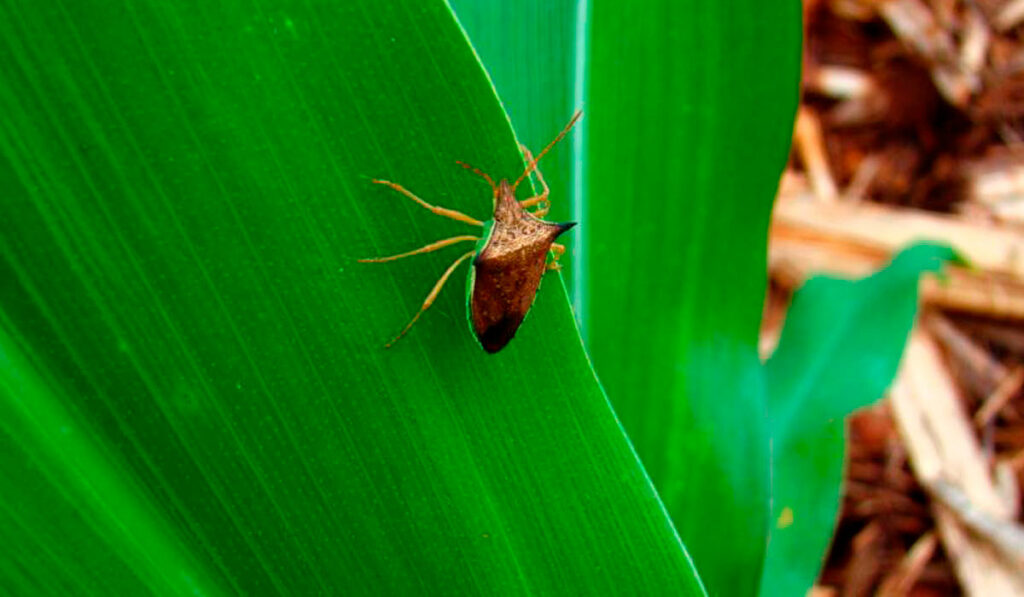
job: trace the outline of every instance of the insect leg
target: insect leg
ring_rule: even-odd
[[[483,222],[457,211],[437,206],[432,205],[421,199],[399,184],[390,181],[374,179],[373,183],[386,185],[401,193],[437,215],[441,215],[455,220],[479,226],[483,226]]]
[[[547,264],[547,270],[561,270],[561,266],[558,262],[558,260],[565,251],[565,246],[558,243],[552,243],[550,250],[553,254],[553,258],[551,262]]]
[[[474,255],[475,249],[464,254],[451,264],[434,286],[419,310],[409,323],[405,327],[395,338],[385,345],[385,348],[389,348],[405,335],[426,309],[430,307],[438,295],[444,284],[459,264]]]
[[[535,167],[533,171],[536,175],[538,180],[541,184],[543,190],[539,195],[520,201],[521,207],[526,208],[541,204],[542,206],[532,214],[538,217],[542,217],[546,215],[550,207],[550,203],[548,200],[549,192],[549,188],[542,175],[539,168]],[[528,163],[533,163],[533,156],[527,147],[521,144],[520,147]]]
[[[414,255],[430,252],[461,242],[472,241],[478,241],[479,237],[464,235],[443,239],[414,250],[399,254],[385,257],[358,259],[357,261],[363,263],[378,263],[391,261]]]

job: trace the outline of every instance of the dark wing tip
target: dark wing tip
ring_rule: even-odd
[[[514,336],[524,317],[510,317],[506,316],[496,323],[477,333],[477,339],[485,351],[491,354],[497,353],[505,347]]]

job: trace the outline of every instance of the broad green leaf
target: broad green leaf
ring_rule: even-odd
[[[370,178],[390,178],[438,204],[486,219],[490,201],[488,186],[453,163],[463,159],[499,177],[517,175],[522,163],[504,113],[449,9],[442,2],[160,2],[151,0],[60,2],[0,3],[0,188],[5,189],[0,262],[0,467],[10,482],[3,496],[3,576],[14,594],[515,594],[698,593],[699,583],[660,502],[593,377],[557,274],[548,277],[519,336],[499,355],[485,355],[466,329],[461,271],[407,337],[387,352],[382,347],[414,313],[458,248],[384,264],[358,264],[354,258],[400,252],[473,229],[433,215]]]
[[[920,244],[902,252],[885,268],[871,276],[858,281],[813,277],[793,297],[778,347],[765,366],[773,444],[773,527],[761,583],[761,595],[805,595],[817,578],[834,529],[838,511],[845,453],[844,417],[856,409],[878,400],[893,378],[917,311],[917,283],[921,272],[934,271],[954,255],[947,247]]]
[[[766,238],[772,198],[786,158],[798,93],[801,29],[801,2],[707,2],[662,0],[640,3],[593,3],[589,19],[584,168],[583,247],[576,260],[585,276],[580,297],[584,337],[599,377],[712,595],[749,595],[757,591],[768,529],[769,459],[764,383],[756,346],[766,279]]]

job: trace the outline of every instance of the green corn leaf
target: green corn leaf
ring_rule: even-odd
[[[486,356],[466,330],[460,271],[406,338],[386,352],[382,346],[410,319],[458,248],[384,264],[357,264],[354,258],[402,252],[442,238],[474,232],[472,227],[433,215],[371,178],[397,180],[429,201],[485,219],[491,202],[488,186],[453,162],[461,158],[498,178],[518,175],[522,163],[504,113],[449,9],[439,1],[260,2],[0,2],[0,187],[5,190],[0,239],[0,472],[10,480],[2,498],[0,578],[14,594],[608,594],[699,594],[700,584],[660,502],[608,405],[579,342],[563,285],[549,274],[519,335],[502,354]]]
[[[818,575],[837,521],[845,455],[844,417],[856,409],[878,400],[893,378],[917,311],[917,286],[920,273],[934,271],[955,255],[946,247],[923,244],[904,250],[884,270],[858,281],[813,277],[794,296],[776,352],[765,365],[773,446],[773,527],[761,583],[761,596],[803,595],[810,589]]]
[[[769,511],[768,435],[763,376],[756,348],[766,277],[766,240],[771,202],[786,158],[798,91],[801,30],[801,2],[682,2],[668,0],[642,3],[595,3],[589,19],[588,79],[582,251],[577,258],[585,275],[580,292],[584,338],[601,380],[711,594],[748,596],[757,590],[766,540]]]

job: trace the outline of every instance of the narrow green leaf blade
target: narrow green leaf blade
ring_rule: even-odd
[[[801,3],[662,1],[639,3],[594,3],[590,17],[584,197],[582,224],[584,273],[581,315],[585,340],[598,374],[711,594],[748,596],[757,590],[768,529],[768,437],[762,371],[756,348],[766,277],[765,246],[771,202],[786,158],[798,93],[801,29]]]
[[[514,127],[518,140],[536,154],[551,141],[566,124],[576,109],[582,108],[577,70],[581,68],[584,30],[578,28],[579,0],[526,0],[510,3],[481,0],[452,0],[451,4],[488,73]],[[572,179],[575,163],[573,145],[583,124],[577,124],[577,131],[562,141],[559,149],[546,155],[538,165],[551,190],[551,211],[546,218],[555,221],[573,221],[579,219],[574,212]],[[563,240],[568,250],[562,258],[562,274],[571,288],[578,269],[573,266],[579,237],[578,230],[573,236]]]
[[[501,177],[518,173],[521,162],[505,116],[447,6],[440,2],[165,2],[133,0],[115,6],[100,2],[0,3],[0,187],[7,190],[0,233],[2,343],[3,470],[26,478],[3,496],[5,537],[36,539],[49,558],[17,560],[15,593],[159,594],[453,594],[605,593],[610,586],[631,593],[700,593],[697,578],[651,486],[609,408],[584,355],[559,278],[548,278],[521,333],[502,354],[486,356],[467,332],[458,276],[407,337],[387,352],[382,347],[410,318],[458,249],[385,264],[357,264],[356,257],[396,253],[467,231],[467,225],[439,218],[370,179],[391,178],[438,204],[486,218],[490,190],[453,163],[460,158]],[[97,571],[64,565],[72,546],[89,546]]]
[[[765,366],[773,440],[773,527],[761,583],[761,595],[805,595],[817,577],[836,523],[845,456],[844,416],[879,399],[894,377],[907,338],[916,315],[918,279],[922,272],[935,271],[955,256],[947,247],[924,244],[905,249],[886,268],[862,280],[852,281],[823,277],[812,278],[795,294],[776,351]]]

